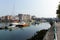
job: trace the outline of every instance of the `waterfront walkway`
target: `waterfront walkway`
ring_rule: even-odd
[[[44,40],[54,40],[54,27],[51,27],[48,31],[43,39]]]
[[[55,24],[56,26],[56,30],[57,36],[57,40],[60,40],[60,22],[59,22]]]
[[[48,31],[46,35],[43,40],[60,40],[60,22],[58,22],[54,24],[55,25],[51,27]]]

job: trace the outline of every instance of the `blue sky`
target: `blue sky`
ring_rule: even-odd
[[[9,15],[16,15],[20,13],[27,14],[34,15],[38,17],[56,17],[56,14],[57,6],[59,3],[58,4],[59,0],[0,0],[0,16]]]

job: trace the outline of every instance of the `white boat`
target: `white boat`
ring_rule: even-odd
[[[9,27],[17,27],[15,26],[20,24],[19,23],[11,23],[10,22]]]
[[[29,26],[29,24],[24,23],[26,22],[21,22],[19,23],[11,23],[10,22],[9,27],[19,27],[17,26],[22,27]]]

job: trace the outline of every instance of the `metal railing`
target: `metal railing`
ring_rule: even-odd
[[[53,26],[54,28],[54,40],[57,40],[57,35],[56,27],[55,23],[56,25],[56,21]]]

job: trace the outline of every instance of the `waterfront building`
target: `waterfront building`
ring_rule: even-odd
[[[31,16],[27,14],[18,14],[19,19],[20,21],[29,22],[31,20]]]
[[[1,16],[0,18],[0,23],[1,21]]]
[[[6,17],[5,15],[5,19],[9,20],[13,18],[12,17],[11,15],[7,15]]]
[[[13,22],[19,22],[19,17],[17,16],[13,16],[12,21]]]
[[[35,16],[30,17],[34,20],[35,18],[36,20],[36,16]]]
[[[5,22],[5,16],[2,16],[1,18],[1,22]]]
[[[13,17],[12,15],[3,16],[5,17],[4,21],[5,19],[5,22],[11,22],[11,21]]]
[[[19,17],[18,16],[6,15],[7,16],[2,16],[1,18],[1,22],[19,22]]]

